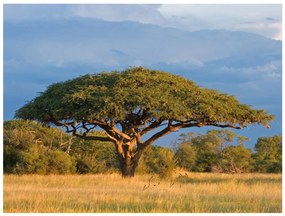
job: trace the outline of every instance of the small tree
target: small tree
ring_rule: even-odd
[[[192,171],[196,161],[196,150],[192,144],[191,142],[184,142],[179,145],[175,154],[179,166],[189,171]]]
[[[84,139],[102,139],[102,137],[89,136],[88,133],[97,126],[105,130],[108,140],[114,143],[119,160],[123,176],[133,176],[141,156],[145,149],[161,137],[183,128],[211,126],[240,129],[255,123],[268,127],[268,122],[274,118],[263,110],[256,110],[246,105],[240,103],[233,97],[214,90],[199,87],[193,82],[182,77],[159,71],[146,69],[142,67],[137,67],[118,72],[102,73],[84,76],[49,86],[47,90],[21,108],[16,113],[16,118],[31,119],[54,125],[65,127],[66,131]],[[143,141],[142,137],[149,133],[153,133]]]
[[[249,172],[251,167],[251,150],[246,148],[245,148],[243,144],[236,146],[229,146],[224,149],[223,158],[221,165],[221,169],[222,168],[224,172],[237,173],[245,172]]]
[[[282,172],[282,136],[280,135],[274,135],[276,136],[268,137],[262,137],[257,140],[257,142],[254,147],[256,152],[253,155],[254,161],[254,167],[255,171],[262,172]]]
[[[242,156],[246,155],[243,153],[248,151],[243,147],[243,143],[248,139],[246,137],[240,136],[229,130],[211,130],[204,134],[192,133],[186,134],[182,134],[180,140],[181,142],[177,149],[176,154],[180,166],[189,170],[209,172],[213,171],[220,172],[238,172],[238,168],[241,171],[245,171],[245,166],[242,166],[238,160],[244,157]],[[240,158],[239,157],[238,153],[241,153]],[[251,161],[247,160],[248,164]],[[249,152],[249,159],[251,155]],[[239,146],[232,146],[237,145]]]

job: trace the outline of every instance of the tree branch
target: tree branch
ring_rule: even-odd
[[[143,144],[143,148],[144,148],[150,145],[155,141],[161,137],[170,133],[178,130],[181,128],[197,127],[208,126],[214,126],[222,128],[228,128],[241,129],[242,127],[232,125],[228,124],[220,124],[212,122],[207,122],[185,123],[181,122],[176,124],[172,124],[172,121],[170,120],[167,127],[160,131],[155,134],[146,141]]]
[[[75,136],[85,140],[94,140],[106,142],[107,140],[107,142],[110,141],[114,141],[108,137],[93,136],[86,136],[78,134],[73,134],[73,136]]]
[[[245,127],[246,126],[236,126],[232,124],[223,123],[218,123],[214,121],[207,120],[201,121],[199,121],[192,119],[183,121],[175,120],[176,124],[174,124],[171,126],[178,127],[176,126],[181,126],[182,128],[195,127],[209,126],[213,126],[223,128],[228,128],[241,129]]]
[[[171,126],[169,123],[168,126],[162,130],[158,132],[151,137],[146,141],[143,144],[143,148],[144,148],[150,145],[155,141],[161,137],[177,130],[182,127],[180,126]]]
[[[141,136],[158,127],[162,125],[159,125],[164,121],[162,120],[158,120],[160,121],[156,121],[152,123],[147,127],[143,129],[140,133]]]
[[[126,134],[120,131],[114,126],[112,127],[112,131],[120,136],[125,139],[129,140],[129,142],[132,138]]]
[[[115,138],[115,136],[110,134],[110,132],[111,132],[121,137],[130,141],[131,139],[131,137],[124,133],[118,130],[115,126],[111,126],[108,124],[102,121],[97,120],[93,120],[93,123],[97,124],[99,126],[103,129],[108,132],[108,134]],[[117,140],[121,138],[117,137],[116,137]]]
[[[221,124],[208,124],[205,126],[214,126],[222,128],[230,128],[237,129],[241,129],[247,126],[236,126],[228,124],[223,125]]]
[[[105,133],[108,137],[108,138],[117,143],[118,141],[115,137],[111,136],[107,131],[104,131]]]
[[[209,126],[213,126],[223,128],[230,128],[237,129],[241,129],[244,127],[238,126],[237,126],[229,124],[221,124],[213,122],[197,122],[195,123],[189,123],[185,124],[181,123],[173,125],[175,126],[182,126],[182,128],[196,127]]]

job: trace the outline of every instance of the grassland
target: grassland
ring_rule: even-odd
[[[51,175],[47,176],[31,175],[4,175],[4,212],[9,213],[15,212],[28,213],[34,213],[38,212],[45,213],[57,212],[66,213],[78,212],[93,213],[116,212],[120,213],[129,212],[169,212],[173,213],[180,212],[210,212],[214,213],[223,212],[282,212],[282,178],[281,174],[217,174],[195,173],[188,173],[187,176],[180,177],[173,180],[160,180],[149,175],[137,176],[131,179],[123,179],[119,174],[93,175]]]

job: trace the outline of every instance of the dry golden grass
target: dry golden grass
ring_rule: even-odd
[[[91,175],[51,175],[47,176],[31,175],[4,175],[4,213],[19,212],[25,213],[29,212],[60,212],[64,213],[79,212],[93,213],[104,212],[170,212],[174,213],[179,212],[282,212],[282,174],[237,174],[233,175],[219,174],[193,173],[188,173],[187,176],[176,178],[174,181],[168,180],[159,181],[157,178],[153,178],[149,175],[137,176],[131,179],[123,179],[119,174]]]

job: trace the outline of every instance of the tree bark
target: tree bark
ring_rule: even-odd
[[[121,172],[123,177],[134,177],[135,172],[135,168],[132,164],[125,162],[126,163],[121,163]]]
[[[127,178],[128,177],[134,177],[135,171],[138,165],[139,159],[140,159],[142,154],[142,150],[138,150],[136,154],[133,156],[128,152],[126,152],[125,156],[123,159],[121,155],[119,155],[119,158],[121,170],[122,176]]]

